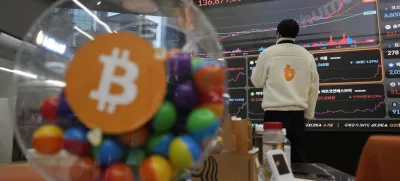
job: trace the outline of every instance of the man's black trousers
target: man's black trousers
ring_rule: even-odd
[[[285,129],[286,127],[287,137],[291,144],[291,163],[306,163],[304,143],[305,133],[305,124],[304,111],[265,111],[264,122],[282,122]]]

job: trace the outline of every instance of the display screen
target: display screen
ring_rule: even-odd
[[[279,175],[283,175],[291,173],[290,172],[288,166],[283,155],[281,154],[277,154],[272,156],[275,164],[278,171]]]
[[[381,53],[379,49],[372,49],[370,50],[364,50],[356,51],[358,50],[315,53],[313,54],[317,65],[317,69],[319,74],[320,83],[321,85],[328,84],[333,84],[350,83],[354,84],[359,83],[370,83],[379,82],[383,81],[383,70],[382,66]]]
[[[204,11],[215,27],[224,48],[224,54],[226,62],[230,99],[229,110],[231,115],[261,123],[264,117],[264,112],[261,106],[263,98],[263,89],[254,88],[250,78],[253,69],[257,63],[258,55],[266,48],[276,43],[276,27],[281,20],[290,18],[296,20],[300,26],[300,32],[295,43],[309,50],[314,56],[320,78],[320,89],[314,119],[307,122],[306,126],[308,130],[400,130],[400,0],[287,0],[231,0],[225,1],[211,0],[209,1],[192,1]]]
[[[260,53],[268,46],[275,44],[276,36],[276,27],[281,20],[289,18],[297,20],[301,28],[300,33],[296,40],[298,44],[310,50],[319,50],[363,47],[368,46],[376,46],[380,44],[378,16],[377,9],[377,2],[373,0],[303,0],[299,1],[287,0],[264,1],[260,0],[246,1],[231,0],[225,1],[210,0],[205,3],[205,1],[196,1],[201,8],[205,8],[206,13],[214,25],[221,40],[224,46],[224,52],[225,56],[251,55]]]

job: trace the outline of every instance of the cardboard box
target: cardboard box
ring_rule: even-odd
[[[192,172],[192,181],[257,181],[258,177],[257,172],[256,160],[258,159],[258,154],[250,154],[228,153],[224,153],[222,154],[215,154],[208,156],[201,167],[197,169]]]
[[[258,160],[258,153],[252,154],[248,154],[248,150],[249,152],[247,141],[242,141],[242,143],[246,143],[242,150],[246,154],[239,153],[237,152],[233,143],[232,133],[233,133],[232,125],[233,121],[227,116],[225,116],[222,126],[221,136],[222,138],[222,150],[220,154],[213,154],[207,157],[204,162],[199,168],[192,171],[192,181],[258,181],[258,169],[259,165]],[[236,125],[237,139],[237,147],[240,144],[239,139],[240,135],[244,136],[242,140],[252,139],[251,128],[251,122],[250,125],[250,134],[249,134],[247,125],[243,129],[238,127],[249,124],[247,121],[238,121]],[[252,146],[252,140],[248,143]],[[226,115],[229,113],[225,112]]]
[[[237,141],[236,146],[236,152],[244,154],[247,154],[249,150],[251,150],[253,147],[253,140],[252,125],[251,121],[247,120],[239,120],[237,121],[232,121],[232,129],[233,133],[236,137]]]

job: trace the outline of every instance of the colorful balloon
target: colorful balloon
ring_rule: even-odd
[[[134,178],[134,174],[130,167],[124,164],[120,163],[116,163],[108,167],[102,177],[102,181],[134,181],[135,177]]]
[[[211,110],[217,118],[221,118],[223,114],[224,109],[224,105],[222,104],[204,104],[198,107],[201,108],[205,108]]]
[[[194,73],[196,69],[199,65],[202,61],[203,63],[203,59],[196,57],[197,58],[193,58],[192,61],[192,73]]]
[[[174,94],[173,100],[175,104],[179,109],[184,110],[190,110],[194,108],[196,106],[198,97],[196,88],[192,81],[186,81],[186,82],[176,85],[173,92]]]
[[[188,118],[188,126],[187,124],[189,134],[195,139],[200,142],[206,139],[213,137],[218,129],[219,125],[219,122],[217,118],[214,113],[210,109],[202,108],[198,108],[191,112]]]
[[[149,132],[147,126],[144,126],[132,132],[126,133],[119,136],[119,138],[124,145],[128,147],[133,148],[141,146],[145,144],[147,140]]]
[[[88,131],[86,128],[80,127],[74,127],[76,128],[71,128],[67,129],[64,135],[64,139],[63,141],[64,145],[64,149],[65,149],[70,153],[74,155],[83,156],[84,156],[90,153],[91,149],[91,145],[88,141],[86,137],[86,135]]]
[[[206,92],[215,90],[223,86],[224,84],[225,73],[221,66],[219,64],[215,63],[214,64],[208,63],[210,61],[202,61],[204,62],[200,63],[194,73],[194,77],[193,79],[196,84],[196,85],[200,92]]]
[[[72,119],[77,119],[74,114],[69,105],[67,102],[66,97],[61,95],[59,98],[59,103],[57,111],[59,118],[71,120]]]
[[[126,159],[125,164],[129,166],[132,170],[137,171],[142,163],[146,158],[146,152],[144,150],[140,149],[131,149],[130,151],[129,149],[128,155]]]
[[[124,152],[123,154],[124,149],[121,142],[118,139],[114,138],[110,137],[112,138],[106,138],[101,144],[96,157],[96,161],[102,166],[108,166],[117,162],[121,161],[123,157]]]
[[[208,66],[220,66],[219,62],[214,60],[208,60],[198,61],[197,59],[198,63],[196,64],[197,63],[193,63],[197,65],[195,66],[192,68],[194,73],[195,72],[196,72],[201,68]]]
[[[40,113],[43,118],[48,121],[52,122],[56,121],[58,117],[57,113],[57,109],[59,102],[60,101],[58,97],[50,97],[46,99],[42,102],[42,103],[40,107]]]
[[[91,154],[93,158],[97,158],[98,154],[100,150],[100,146],[99,146],[94,147],[93,145],[91,152]]]
[[[179,53],[183,52],[179,49],[170,49],[172,50],[168,51],[166,58],[166,60],[168,60],[172,57],[178,53]]]
[[[191,57],[186,53],[176,53],[167,60],[166,64],[167,78],[167,82],[171,84],[173,84],[185,81],[190,79],[191,75]]]
[[[169,149],[169,158],[173,166],[180,169],[190,169],[199,161],[201,153],[202,153],[201,145],[195,141],[192,137],[188,136],[181,136],[176,138],[172,141],[172,142]]]
[[[152,126],[154,131],[157,132],[162,133],[166,132],[173,126],[177,119],[177,110],[174,104],[170,101],[166,100],[162,105],[156,114],[152,121]]]
[[[148,158],[142,163],[142,164],[140,168],[140,178],[144,181],[171,181],[172,177],[173,170],[168,160],[160,156],[152,156]]]
[[[223,95],[225,91],[226,90],[222,87],[220,87],[215,90],[203,92],[199,92],[199,94],[198,105],[211,104],[223,104],[223,99],[224,101]]]
[[[155,134],[150,137],[147,144],[147,151],[153,154],[156,154],[167,157],[170,144],[174,137],[171,133],[166,133],[168,134]]]
[[[57,125],[64,129],[64,130],[75,127],[87,127],[75,117],[71,117],[71,119],[62,119],[62,118],[57,120],[56,122],[56,126]]]
[[[191,74],[191,58],[189,54],[185,53],[176,53],[168,59],[166,63],[167,63],[166,68],[168,76],[169,75],[188,76]]]
[[[69,176],[71,181],[96,181],[100,176],[100,169],[99,167],[92,158],[86,157],[82,157],[84,158],[79,158],[70,168],[69,172]]]
[[[36,130],[33,135],[33,142],[32,140],[33,147],[37,153],[47,155],[52,155],[58,153],[63,147],[63,130],[59,127],[55,125],[43,125]]]

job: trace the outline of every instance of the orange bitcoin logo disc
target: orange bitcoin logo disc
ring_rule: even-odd
[[[166,77],[164,63],[155,59],[155,51],[150,43],[138,36],[130,33],[120,32],[122,33],[104,34],[99,36],[85,44],[78,50],[70,64],[65,77],[67,85],[66,88],[67,99],[72,109],[78,118],[86,125],[91,128],[100,128],[104,133],[117,134],[132,131],[140,127],[149,121],[156,112],[162,103],[166,92]]]
[[[295,76],[295,72],[293,68],[292,70],[290,65],[286,65],[286,68],[284,69],[285,75],[285,79],[288,81],[292,81]]]

